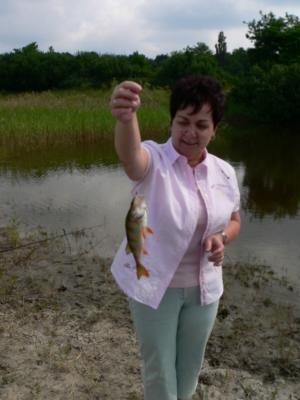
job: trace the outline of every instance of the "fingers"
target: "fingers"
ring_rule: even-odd
[[[215,234],[207,238],[205,242],[205,250],[209,252],[210,252],[210,254],[208,258],[209,261],[214,263],[215,266],[220,266],[223,264],[224,258],[224,245],[221,238],[219,234]]]
[[[138,94],[139,93],[141,92],[142,88],[142,86],[137,83],[133,81],[124,81],[115,88],[123,88]]]
[[[204,245],[205,251],[211,252],[213,253],[217,252],[222,251],[224,250],[224,246],[221,235],[219,234],[215,234],[206,238]]]
[[[141,92],[142,88],[138,83],[130,81],[123,82],[115,88],[112,94],[110,104],[111,111],[113,116],[121,121],[125,122],[130,120],[140,105],[140,100],[139,93]]]
[[[221,266],[223,264],[224,260],[224,252],[216,254],[212,253],[208,258],[209,261],[214,263],[214,266]]]

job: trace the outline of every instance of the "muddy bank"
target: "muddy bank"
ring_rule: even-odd
[[[59,240],[1,254],[0,269],[0,398],[4,400],[66,399],[83,400],[142,400],[142,387],[138,351],[126,300],[113,281],[109,269],[111,260],[82,254],[72,256],[67,253],[63,242]],[[195,399],[269,399],[290,400],[300,399],[300,325],[299,292],[288,283],[278,279],[265,266],[224,265],[225,293],[222,299],[218,317],[207,351],[206,359]]]

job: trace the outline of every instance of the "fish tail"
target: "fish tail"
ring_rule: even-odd
[[[149,277],[150,275],[149,271],[139,262],[138,262],[136,267],[136,271],[137,277],[139,280],[142,276]]]

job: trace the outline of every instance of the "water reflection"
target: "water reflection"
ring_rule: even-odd
[[[274,219],[288,216],[292,217],[298,215],[300,200],[300,187],[299,183],[300,171],[300,163],[299,159],[300,145],[300,138],[295,135],[293,137],[284,135],[284,131],[279,135],[266,130],[262,130],[254,132],[245,131],[245,134],[232,134],[232,128],[226,129],[221,133],[222,137],[219,143],[213,144],[213,150],[221,156],[234,162],[243,163],[244,169],[244,176],[242,182],[244,188],[243,192],[242,205],[244,209],[249,211],[256,217],[262,218],[267,215],[271,215]]]
[[[119,165],[112,141],[97,144],[85,144],[78,147],[58,148],[49,148],[42,152],[20,154],[2,149],[0,156],[0,205],[1,225],[7,224],[12,217],[18,220],[24,229],[40,225],[50,234],[74,230],[101,224],[102,228],[92,232],[87,241],[93,241],[98,255],[112,257],[124,235],[124,220],[130,199],[130,184]],[[299,236],[300,215],[299,211],[300,197],[300,186],[297,181],[300,174],[299,151],[299,139],[295,139],[291,145],[284,137],[277,139],[264,132],[258,132],[254,135],[246,134],[242,136],[234,131],[231,127],[220,132],[217,140],[212,143],[210,151],[231,162],[237,173],[242,195],[242,230],[237,240],[229,246],[226,255],[228,260],[250,262],[256,261],[272,266],[277,272],[300,284],[300,248],[295,238]],[[75,253],[87,247],[90,243],[73,244]]]
[[[243,177],[240,182],[242,186],[242,207],[256,217],[261,218],[271,215],[274,219],[288,216],[293,217],[298,214],[300,201],[300,187],[299,183],[300,171],[299,155],[300,151],[300,136],[289,137],[282,132],[280,136],[267,130],[254,130],[243,128],[242,134],[235,128],[227,126],[220,131],[217,140],[210,145],[210,151],[234,164],[243,166]],[[4,153],[4,148],[0,152],[0,171],[1,175],[16,181],[28,177],[43,177],[50,171],[60,170],[64,171],[85,170],[99,166],[117,166],[118,162],[112,139],[98,144],[83,144],[79,146],[74,146],[54,148],[48,148],[42,152],[28,152],[20,154],[14,151]]]
[[[51,237],[61,233],[87,229],[87,234],[81,242],[73,241],[73,237],[68,237],[68,247],[72,250],[72,254],[76,254],[86,249],[97,246],[94,253],[100,256],[109,257],[115,252],[125,232],[123,223],[127,205],[130,200],[130,190],[129,183],[121,169],[115,166],[98,165],[86,169],[73,167],[68,170],[57,169],[49,171],[41,177],[30,176],[28,172],[22,176],[15,171],[11,180],[7,175],[0,175],[1,190],[0,195],[0,226],[9,226],[13,220],[16,224],[19,232],[29,233],[35,231],[38,226]],[[93,231],[90,227],[96,227]]]
[[[74,170],[88,170],[95,167],[102,166],[107,167],[116,166],[118,162],[117,156],[115,152],[112,140],[103,141],[97,144],[83,143],[79,145],[55,147],[50,146],[45,149],[38,151],[33,151],[29,149],[27,152],[20,152],[17,150],[0,149],[0,172],[2,176],[5,175],[15,179],[37,178],[46,176],[49,172],[60,171],[72,172]]]

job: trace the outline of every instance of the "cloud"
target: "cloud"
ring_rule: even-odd
[[[145,20],[154,28],[158,28],[166,30],[180,30],[184,31],[204,29],[215,29],[224,28],[241,22],[240,16],[235,5],[236,1],[232,0],[225,1],[223,0],[215,0],[213,5],[209,2],[202,0],[192,0],[178,1],[166,0],[163,2],[160,0],[152,0],[151,3],[146,3],[144,8]]]
[[[2,0],[0,19],[0,51],[9,51],[15,47],[22,47],[30,42],[37,41],[41,49],[45,50],[51,45],[57,50],[75,52],[79,50],[92,50],[100,52],[127,53],[136,50],[136,43],[143,42],[143,30],[136,20],[136,10],[140,0],[130,0],[130,7],[124,7],[125,2],[121,0],[80,0],[76,2],[72,0],[46,0],[42,1],[32,0]]]
[[[90,0],[89,7],[84,9],[79,7],[78,10],[79,17],[73,17],[74,25],[70,26],[66,34],[59,42],[59,47],[62,48],[69,46],[72,50],[88,49],[103,53],[130,53],[137,50],[137,43],[143,43],[144,33],[136,18],[137,11],[139,0],[131,0],[131,4],[129,8],[124,8],[124,2],[115,0],[114,1],[106,0],[102,0],[101,5],[99,1],[95,0]]]
[[[161,4],[160,0],[152,0],[151,5],[146,3],[143,10],[144,22],[148,29],[148,40],[154,43],[159,43],[160,48],[162,53],[176,50],[180,50],[188,46],[192,46],[199,42],[205,42],[214,52],[214,46],[217,41],[218,35],[221,30],[226,33],[229,52],[234,48],[243,47],[249,47],[250,43],[245,36],[247,28],[243,22],[250,8],[252,3],[244,2],[236,2],[233,0],[216,0],[213,7],[207,1],[199,0],[187,0],[184,2],[175,2],[171,0],[166,0]]]
[[[260,19],[259,10],[265,12],[274,11],[275,15],[283,15],[287,12],[293,14],[300,15],[300,6],[299,1],[288,0],[284,2],[277,0],[246,0],[238,2],[234,0],[215,0],[211,2],[204,0],[133,0],[0,0],[0,53],[24,46],[33,41],[37,42],[41,50],[46,50],[52,45],[56,51],[67,51],[72,52],[89,50],[101,53],[128,54],[136,51],[152,57],[158,54],[167,53],[176,50],[181,50],[187,46],[192,46],[199,42],[205,42],[213,51],[219,32],[223,30],[227,38],[229,50],[239,47],[248,47],[252,44],[244,37],[248,27],[242,21],[250,22],[254,19]]]
[[[299,6],[299,0],[284,0],[286,1],[280,0],[263,0],[260,2],[273,7],[279,5],[280,7],[284,6],[285,7],[295,6]]]
[[[278,17],[283,17],[286,13],[299,16],[300,14],[300,4],[299,0],[284,0],[286,1],[280,0],[255,0],[252,5],[256,7],[257,16],[259,16],[259,12],[260,10],[265,14],[272,12]],[[254,15],[247,19],[250,20],[254,19]]]
[[[16,47],[21,47],[33,41],[38,41],[41,43],[46,43],[50,39],[56,41],[63,32],[62,25],[59,24],[60,16],[55,7],[57,1],[49,1],[40,2],[33,0],[22,0],[24,1],[14,0],[10,1],[2,0],[1,4],[0,23],[0,45],[7,50]]]

